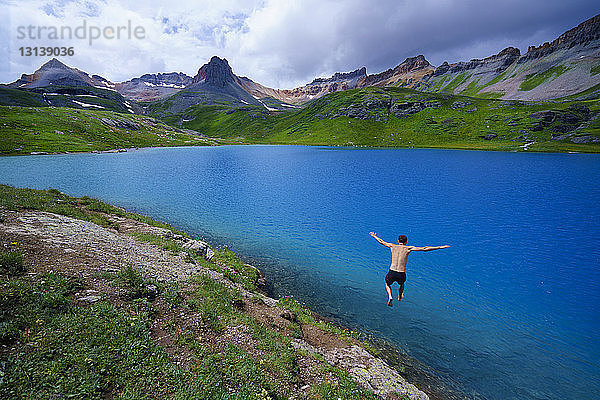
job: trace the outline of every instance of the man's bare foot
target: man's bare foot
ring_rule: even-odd
[[[393,302],[394,301],[390,298],[387,304],[388,306],[392,307]]]
[[[403,299],[404,295],[402,295],[398,297],[398,301],[401,301]]]

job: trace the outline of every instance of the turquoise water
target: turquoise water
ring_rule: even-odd
[[[75,196],[89,195],[161,219],[216,243],[227,244],[265,270],[275,295],[293,295],[321,313],[386,338],[474,397],[492,399],[595,399],[600,389],[600,246],[600,157],[596,155],[566,154],[535,154],[461,151],[272,146],[227,146],[214,148],[149,149],[125,153],[14,157],[0,157],[0,182],[20,187],[55,188]],[[389,251],[367,235],[372,230],[389,242],[406,233],[410,245],[451,245],[450,249],[410,254],[404,302],[387,308],[383,280],[389,264]]]

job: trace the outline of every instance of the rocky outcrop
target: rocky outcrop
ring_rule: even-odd
[[[441,107],[441,103],[438,101],[430,101],[428,102],[402,102],[394,103],[390,111],[398,118],[405,118],[413,114],[415,114],[427,108],[437,108]]]
[[[533,131],[540,131],[548,127],[552,132],[567,133],[575,130],[583,123],[589,120],[591,114],[590,110],[587,106],[575,104],[564,110],[545,110],[533,113],[529,117],[534,121],[530,128]],[[559,139],[553,138],[553,140],[563,140]]]
[[[349,81],[362,78],[367,76],[366,71],[366,67],[362,67],[353,71],[345,73],[341,73],[339,72],[335,73],[332,77],[328,78],[317,78],[312,81],[309,85],[323,84],[328,83],[344,81]]]
[[[186,240],[186,238],[182,238],[183,242],[182,247],[189,250],[194,251],[198,255],[203,257],[208,260],[211,260],[214,255],[214,252],[207,243],[199,240],[194,240],[192,239]]]
[[[577,45],[585,45],[595,40],[600,39],[600,14],[594,17],[585,21],[574,28],[569,30],[551,42],[547,42],[537,47],[535,46],[529,46],[528,51],[519,62],[522,63],[528,60],[543,57],[561,48],[571,48]]]
[[[435,70],[435,68],[427,61],[423,55],[419,55],[415,57],[408,58],[394,68],[377,74],[367,76],[359,81],[358,86],[360,87],[375,86],[389,86],[400,83],[403,86],[411,87],[418,83],[422,78]]]
[[[196,75],[192,80],[192,84],[203,82],[207,84],[219,87],[224,87],[229,83],[235,82],[235,77],[231,68],[226,59],[222,59],[214,55],[209,62],[201,67]]]
[[[484,68],[492,70],[496,73],[501,73],[518,59],[521,55],[519,49],[512,47],[508,47],[497,54],[483,59],[473,59],[468,62],[461,62],[450,65],[446,62],[436,69],[433,75],[438,76],[448,72],[451,73],[461,73],[479,68]]]
[[[113,127],[125,129],[130,130],[137,130],[141,129],[139,125],[133,122],[127,120],[119,119],[101,118],[101,121],[105,124]]]
[[[373,356],[362,347],[354,345],[347,348],[336,348],[330,349],[313,346],[301,339],[295,339],[292,343],[294,348],[312,353],[321,356],[331,364],[349,372],[353,379],[376,394],[384,398],[388,398],[393,395],[400,396],[405,396],[412,400],[429,400],[428,396],[413,385],[409,383],[399,374],[380,359]]]
[[[192,83],[192,77],[180,72],[174,72],[170,73],[145,74],[138,78],[134,78],[128,81],[115,84],[115,89],[126,98],[138,101],[152,101],[160,99],[176,93]]]

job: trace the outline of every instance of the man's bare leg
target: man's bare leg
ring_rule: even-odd
[[[392,301],[393,303],[391,288],[390,288],[386,281],[385,286],[386,290],[388,294],[389,299],[388,302],[388,306],[392,307]]]
[[[398,301],[401,301],[403,298],[404,283],[403,283],[399,285],[399,288]]]

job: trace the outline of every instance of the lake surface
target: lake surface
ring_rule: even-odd
[[[123,153],[12,157],[0,157],[0,182],[20,187],[55,188],[74,196],[89,195],[168,222],[215,243],[228,245],[264,270],[275,295],[291,295],[322,314],[385,338],[436,371],[445,382],[454,382],[471,397],[493,399],[597,399],[600,388],[600,156],[579,154],[538,154],[412,149],[361,149],[289,146],[226,146],[210,148],[148,149]],[[409,245],[451,245],[450,249],[410,254],[404,301],[389,309],[383,283],[389,264],[389,250],[371,238],[368,231],[375,231],[386,241],[395,242],[399,234],[407,234]]]

